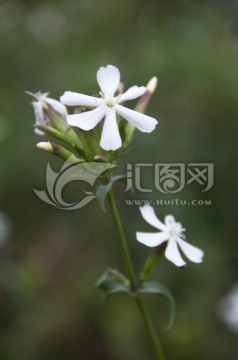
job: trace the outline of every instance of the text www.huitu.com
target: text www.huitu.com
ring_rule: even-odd
[[[135,205],[138,206],[148,205],[155,206],[205,206],[211,206],[212,204],[212,200],[205,199],[195,199],[191,200],[179,199],[166,199],[168,200],[162,199],[158,199],[152,200],[144,199],[140,200],[136,199],[129,200],[131,199],[126,199],[128,200],[125,200],[126,205],[131,206]]]

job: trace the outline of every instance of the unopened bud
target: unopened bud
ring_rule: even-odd
[[[152,94],[152,92],[153,94],[157,86],[158,80],[158,79],[155,75],[148,83],[146,87],[146,90]]]
[[[50,136],[58,139],[63,140],[67,138],[67,136],[63,134],[54,128],[50,126],[48,126],[44,124],[37,124],[33,126],[39,130],[40,130],[40,132],[44,133]]]
[[[157,86],[158,79],[154,76],[148,83],[146,87],[146,91],[145,92],[138,102],[135,108],[135,110],[139,112],[144,113],[148,105],[152,95],[154,92]]]
[[[44,125],[45,124],[42,125],[34,125],[35,128],[39,130],[42,134],[46,134],[56,139],[63,141],[66,145],[70,145],[71,147],[75,148],[77,152],[81,155],[83,155],[83,151],[81,143],[79,137],[71,129],[69,126],[66,132],[65,130],[65,134],[56,129],[50,126]],[[67,133],[71,130],[70,134]]]
[[[66,119],[67,111],[65,114],[63,111],[59,112],[60,107],[59,105],[59,109],[53,106],[47,102],[43,100],[42,105],[43,111],[45,115],[51,122],[54,127],[58,130],[62,132],[65,132],[68,127],[68,125],[66,121]],[[65,105],[58,103],[63,106]]]
[[[140,275],[140,280],[143,281],[147,279],[151,273],[158,261],[161,256],[164,252],[166,248],[166,243],[162,243],[162,244],[154,248],[152,252],[145,263],[144,267]]]
[[[85,161],[81,158],[75,156],[72,152],[57,144],[50,142],[41,142],[36,145],[39,149],[55,154],[55,155],[63,160],[67,160],[69,158],[71,159],[73,163],[78,162],[83,162]]]
[[[37,143],[36,146],[38,148],[42,150],[48,151],[49,152],[53,152],[53,148],[50,142],[39,142],[41,143]]]

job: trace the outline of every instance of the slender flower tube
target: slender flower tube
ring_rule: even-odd
[[[183,232],[186,230],[183,228],[181,223],[175,221],[175,218],[171,215],[167,215],[165,218],[165,222],[163,223],[158,219],[152,207],[148,205],[144,205],[146,206],[140,207],[140,211],[143,218],[151,225],[160,230],[160,232],[154,233],[149,233],[137,232],[136,237],[139,242],[147,246],[152,247],[156,247],[167,241],[167,245],[165,251],[165,255],[168,260],[172,262],[179,267],[183,267],[186,263],[181,256],[178,247],[182,250],[186,257],[191,261],[195,263],[201,263],[203,260],[204,252],[198,248],[190,244],[183,240],[184,237]]]
[[[116,150],[122,146],[122,142],[119,131],[116,116],[117,114],[124,118],[130,123],[142,132],[150,133],[154,130],[158,122],[156,119],[125,107],[121,105],[122,102],[135,99],[141,96],[145,93],[146,89],[144,86],[139,87],[135,86],[130,87],[125,93],[115,96],[120,84],[120,71],[114,66],[108,65],[105,67],[101,67],[97,73],[97,81],[101,90],[100,94],[101,98],[85,95],[78,93],[67,91],[64,94],[60,99],[63,104],[70,106],[78,106],[95,107],[95,109],[82,113],[70,115],[67,116],[67,121],[69,125],[74,126],[87,131],[93,129],[101,120],[105,118],[101,137],[100,146],[105,150]]]
[[[47,107],[50,106],[55,112],[64,117],[66,117],[67,113],[67,110],[65,106],[60,102],[54,99],[48,97],[49,93],[43,93],[39,92],[35,93],[36,94],[27,91],[26,93],[34,98],[34,100],[32,103],[35,115],[36,125],[47,125],[51,124],[49,119],[43,109],[47,110]],[[39,135],[44,135],[44,132],[36,128],[35,127],[35,132]]]

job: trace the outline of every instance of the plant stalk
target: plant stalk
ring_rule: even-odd
[[[116,204],[112,190],[108,194],[108,198],[115,226],[119,241],[123,259],[131,284],[131,290],[136,292],[137,288],[137,283],[135,274],[130,255],[126,240],[119,213]],[[149,337],[153,346],[156,357],[157,360],[166,360],[164,355],[159,341],[153,324],[146,309],[145,305],[141,296],[138,292],[134,298],[139,310],[142,317]]]

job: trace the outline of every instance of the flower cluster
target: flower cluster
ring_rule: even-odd
[[[73,146],[78,151],[76,159],[82,162],[94,159],[94,161],[105,161],[104,157],[94,152],[98,149],[98,143],[94,146],[92,138],[86,138],[86,143],[87,152],[89,152],[89,148],[93,148],[93,156],[87,157],[83,143],[84,139],[83,132],[80,139],[73,129],[78,128],[84,131],[89,131],[93,129],[104,119],[101,135],[100,146],[104,151],[115,151],[124,145],[122,139],[119,128],[121,118],[126,119],[130,126],[128,132],[136,128],[142,132],[149,133],[153,131],[158,123],[156,119],[143,113],[150,96],[154,91],[157,83],[157,78],[153,77],[147,86],[133,86],[123,93],[120,92],[121,87],[119,70],[114,65],[108,65],[105,67],[100,67],[97,73],[97,81],[100,88],[99,97],[86,95],[79,93],[67,91],[60,97],[60,102],[48,97],[48,93],[27,93],[34,98],[33,105],[36,120],[35,131],[39,134],[45,133],[63,141],[72,148]],[[151,233],[137,232],[136,237],[139,242],[150,247],[157,247],[166,242],[165,257],[179,267],[183,267],[186,263],[183,259],[179,251],[179,247],[188,259],[193,262],[198,263],[202,262],[203,256],[203,251],[187,243],[184,239],[184,230],[181,223],[176,222],[172,215],[167,215],[163,224],[156,216],[154,210],[151,206],[147,205],[139,209],[144,219],[151,225],[160,231],[156,233]],[[39,148],[53,153],[62,159],[66,160],[71,154],[69,149],[50,142],[46,143],[42,142],[37,145]],[[141,98],[135,110],[127,108],[122,105],[125,101],[136,99]],[[80,107],[78,112],[69,115],[65,105]]]
[[[108,65],[105,67],[101,67],[97,73],[97,81],[101,90],[100,97],[90,96],[69,91],[66,91],[60,99],[61,102],[48,98],[48,93],[42,94],[41,92],[34,94],[27,92],[37,100],[33,102],[36,120],[36,125],[43,124],[47,124],[48,120],[45,115],[44,110],[45,104],[49,105],[58,113],[66,117],[68,125],[79,128],[86,131],[92,130],[105,118],[102,131],[100,144],[101,148],[107,151],[111,150],[115,151],[122,146],[122,142],[118,126],[117,114],[125,119],[136,128],[142,132],[150,133],[154,130],[158,122],[157,120],[151,117],[134,110],[129,109],[121,105],[123,102],[135,99],[145,94],[147,88],[143,86],[132,86],[123,94],[117,93],[120,86],[120,72],[114,65]],[[93,107],[94,109],[75,114],[68,115],[64,105],[85,107],[89,108]]]

